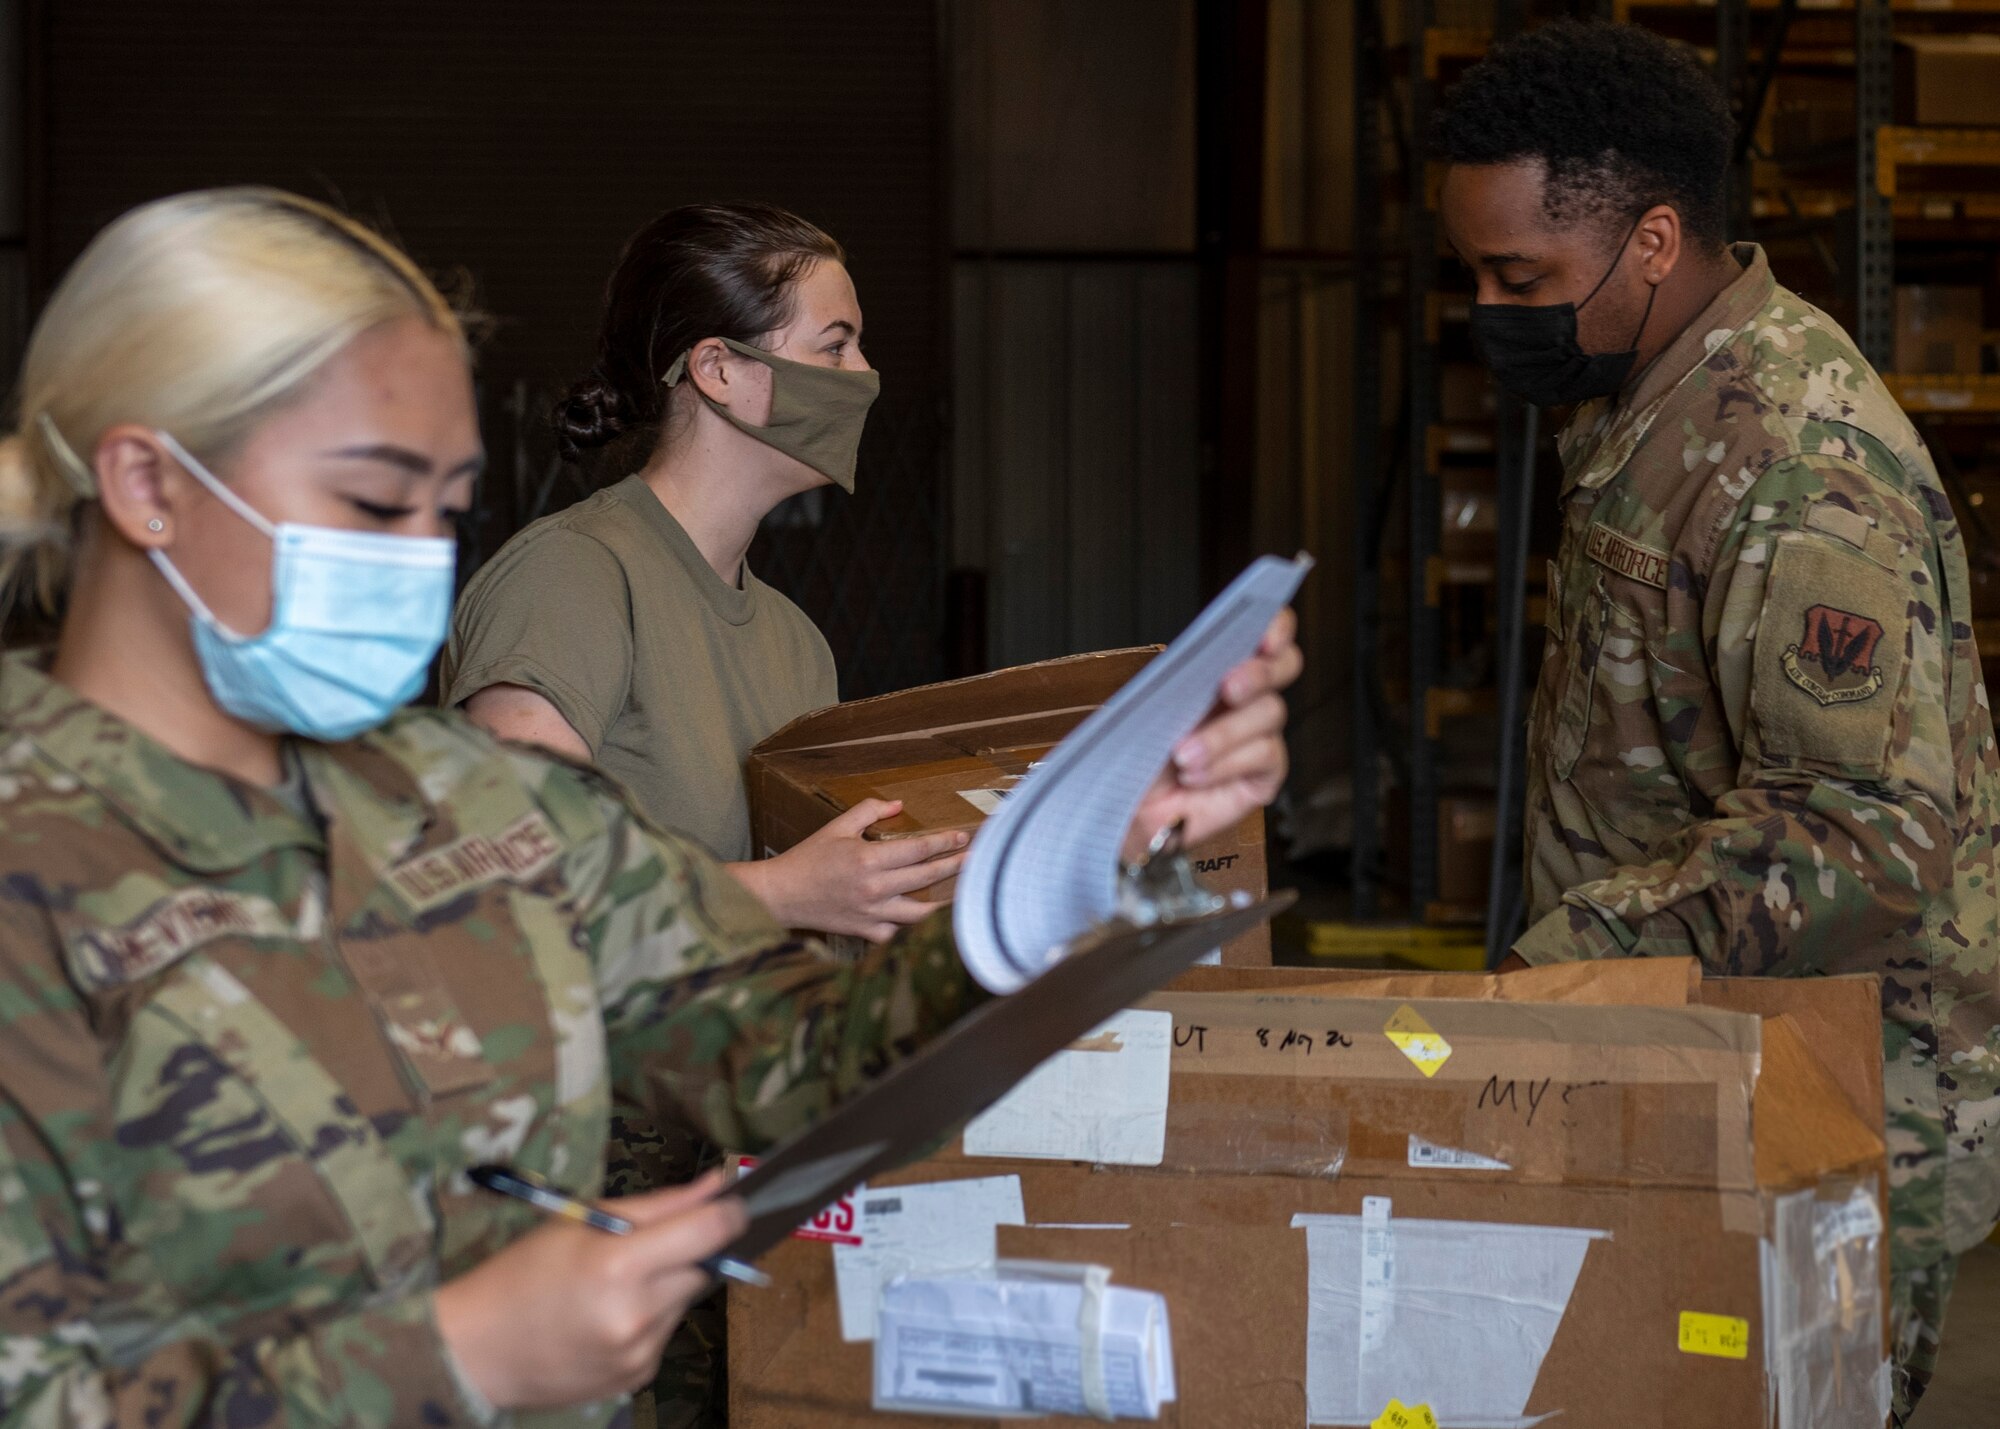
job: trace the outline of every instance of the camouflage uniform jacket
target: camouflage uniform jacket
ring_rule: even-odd
[[[797,1128],[901,1049],[954,1019],[974,996],[940,923],[852,966],[791,942],[711,859],[684,840],[652,831],[590,773],[491,740],[455,716],[414,711],[350,745],[296,744],[316,819],[280,799],[184,762],[14,655],[0,669],[0,1411],[6,1425],[469,1425],[499,1418],[463,1380],[434,1327],[433,1290],[532,1228],[535,1212],[473,1188],[462,1173],[480,1161],[508,1161],[590,1194],[599,1185],[613,1091],[732,1147],[756,1148]],[[624,1409],[610,1402],[518,1421],[602,1425]]]
[[[1531,720],[1526,846],[1531,925],[1516,949],[1530,962],[1619,955],[1694,955],[1714,974],[1882,975],[1888,1124],[1898,1268],[1926,1265],[1985,1236],[2000,1203],[2000,905],[1996,905],[1994,827],[2000,804],[1993,726],[1970,621],[1968,570],[1959,528],[1922,442],[1849,338],[1827,317],[1774,282],[1761,250],[1737,247],[1744,271],[1617,400],[1586,404],[1564,430],[1561,553],[1551,569],[1547,647]]]

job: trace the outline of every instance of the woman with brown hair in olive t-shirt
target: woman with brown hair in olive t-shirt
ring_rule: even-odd
[[[878,381],[861,350],[862,313],[838,243],[811,223],[769,205],[696,205],[671,210],[632,238],[609,285],[597,366],[555,411],[557,439],[568,456],[636,431],[658,431],[642,470],[521,531],[477,573],[459,602],[445,665],[444,697],[491,731],[595,762],[625,785],[643,813],[702,842],[788,926],[882,940],[933,909],[909,895],[955,873],[967,837],[960,832],[876,843],[862,837],[871,824],[900,812],[896,803],[869,799],[787,853],[753,862],[743,764],[753,746],[797,716],[837,700],[834,660],[824,638],[804,612],[749,571],[745,555],[765,515],[789,497],[830,482],[852,491],[856,445]]]
[[[569,456],[633,432],[654,442],[642,469],[570,508],[526,527],[480,570],[460,599],[445,662],[444,697],[494,733],[593,761],[624,783],[642,812],[701,841],[788,926],[883,940],[932,909],[911,894],[956,872],[967,836],[955,833],[870,843],[865,830],[901,810],[895,802],[867,800],[785,854],[753,862],[742,767],[750,748],[794,718],[837,699],[833,658],[821,634],[795,605],[750,573],[745,555],[764,517],[787,498],[829,482],[853,490],[856,447],[878,381],[861,350],[862,314],[838,243],[810,223],[776,208],[749,204],[688,206],[666,213],[631,240],[609,285],[596,367],[555,411],[558,440]],[[1247,790],[1266,803],[1285,776],[1282,697],[1301,663],[1288,613],[1272,629],[1259,656],[1225,682],[1219,713],[1181,746],[1165,779],[1191,814],[1206,801],[1229,806]],[[720,1413],[716,1345],[722,1328],[712,1306],[697,1310],[670,1349],[655,1411],[659,1425],[707,1425]],[[619,1120],[611,1183],[628,1190],[681,1178],[709,1154],[676,1131]]]

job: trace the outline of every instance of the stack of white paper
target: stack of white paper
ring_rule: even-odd
[[[1312,563],[1308,557],[1286,560],[1266,556],[1253,563],[1157,658],[1079,726],[1001,800],[976,835],[959,878],[954,903],[954,939],[967,970],[988,990],[1000,995],[1017,990],[1045,969],[1055,950],[1115,913],[1121,846],[1141,802],[1178,744],[1213,706],[1224,675],[1255,653],[1265,630],[1294,593]]]
[[[1048,1278],[1002,1261],[995,1271],[980,1275],[904,1279],[885,1286],[879,1310],[874,1367],[874,1404],[877,1409],[942,1414],[1036,1413],[1155,1420],[1176,1394],[1166,1302],[1157,1293],[1101,1284],[1078,1278]]]

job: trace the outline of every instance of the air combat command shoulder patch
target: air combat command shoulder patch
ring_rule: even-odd
[[[1878,620],[1825,605],[1814,605],[1804,612],[1804,628],[1799,642],[1786,647],[1781,664],[1789,679],[1825,707],[1868,700],[1884,686],[1884,675],[1875,663],[1875,652],[1884,632]]]

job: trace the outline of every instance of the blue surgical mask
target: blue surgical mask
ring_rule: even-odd
[[[426,673],[447,632],[455,575],[455,542],[449,539],[407,537],[287,523],[274,525],[216,478],[169,434],[158,432],[160,440],[191,475],[273,542],[272,615],[266,630],[248,637],[231,630],[214,615],[163,553],[152,550],[149,557],[190,610],[193,641],[209,690],[225,712],[261,728],[333,743],[380,725],[423,689]]]

